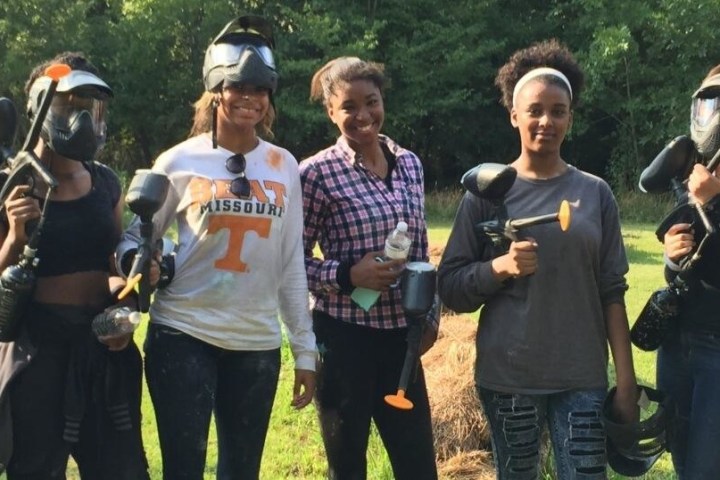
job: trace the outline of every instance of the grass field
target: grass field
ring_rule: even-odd
[[[301,411],[296,411],[290,407],[292,380],[292,361],[288,348],[283,348],[283,367],[262,463],[261,478],[270,480],[283,479],[320,479],[324,477],[325,460],[314,408],[312,405]],[[628,278],[630,289],[626,297],[629,319],[634,320],[651,292],[662,284],[660,247],[653,233],[654,227],[646,224],[626,223],[624,227],[624,237],[631,266]],[[161,479],[161,463],[152,407],[146,391],[143,400],[143,431],[152,480]],[[372,434],[368,455],[368,478],[372,480],[393,479],[387,459],[376,434]],[[638,380],[644,384],[655,385],[655,354],[634,350],[634,356]],[[430,223],[429,237],[431,246],[443,247],[451,226],[448,215],[441,215],[446,219]],[[676,478],[667,454],[644,479],[668,480]],[[210,438],[206,472],[206,479],[215,479],[216,445],[213,431]],[[146,321],[136,334],[136,341],[141,345],[145,335]],[[68,479],[79,478],[71,465],[68,474]],[[610,479],[624,478],[610,473]],[[552,474],[546,473],[543,478],[552,479]]]

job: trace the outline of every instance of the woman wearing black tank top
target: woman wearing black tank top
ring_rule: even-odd
[[[100,341],[91,334],[91,320],[106,309],[118,306],[114,295],[125,283],[114,271],[113,252],[119,238],[123,207],[120,182],[112,170],[92,159],[105,141],[105,109],[112,90],[98,75],[98,70],[79,53],[66,52],[36,67],[26,84],[29,117],[36,115],[51,80],[43,73],[50,64],[63,63],[71,67],[71,72],[60,79],[34,152],[59,185],[47,196],[47,186],[39,177],[30,185],[14,186],[4,203],[0,228],[0,270],[17,263],[44,208],[44,224],[37,250],[36,282],[29,307],[21,314],[19,335],[10,342],[0,343],[0,472],[7,468],[7,480],[38,478],[64,478],[69,455],[73,455],[83,479],[149,479],[140,433],[141,357],[131,335]],[[136,299],[127,299],[123,303],[136,310]]]

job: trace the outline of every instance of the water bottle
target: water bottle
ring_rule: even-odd
[[[126,306],[105,311],[95,316],[92,323],[92,329],[94,334],[99,338],[110,338],[119,336],[133,332],[138,326],[142,317],[140,312],[132,310]]]
[[[408,227],[407,223],[401,220],[386,239],[384,253],[384,259],[389,260],[406,260],[409,254],[409,251],[412,241],[407,233]],[[395,288],[399,283],[399,279],[390,286]]]

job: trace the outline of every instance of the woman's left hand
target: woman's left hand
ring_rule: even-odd
[[[720,180],[716,177],[704,166],[700,164],[695,164],[693,170],[688,179],[688,189],[691,195],[702,205],[704,205],[714,197],[720,194]]]
[[[618,387],[614,395],[612,409],[614,418],[618,423],[627,424],[634,423],[639,420],[638,393],[637,385],[632,388],[622,388]]]
[[[301,409],[308,405],[311,402],[314,395],[316,384],[316,373],[310,370],[296,369],[293,391],[293,398],[290,405],[297,409]]]

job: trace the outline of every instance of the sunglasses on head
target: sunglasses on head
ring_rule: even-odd
[[[230,192],[237,197],[243,199],[249,199],[251,195],[251,187],[249,181],[245,175],[246,163],[245,157],[241,154],[235,154],[228,158],[225,164],[226,168],[229,172],[239,176],[231,181],[229,188]]]

